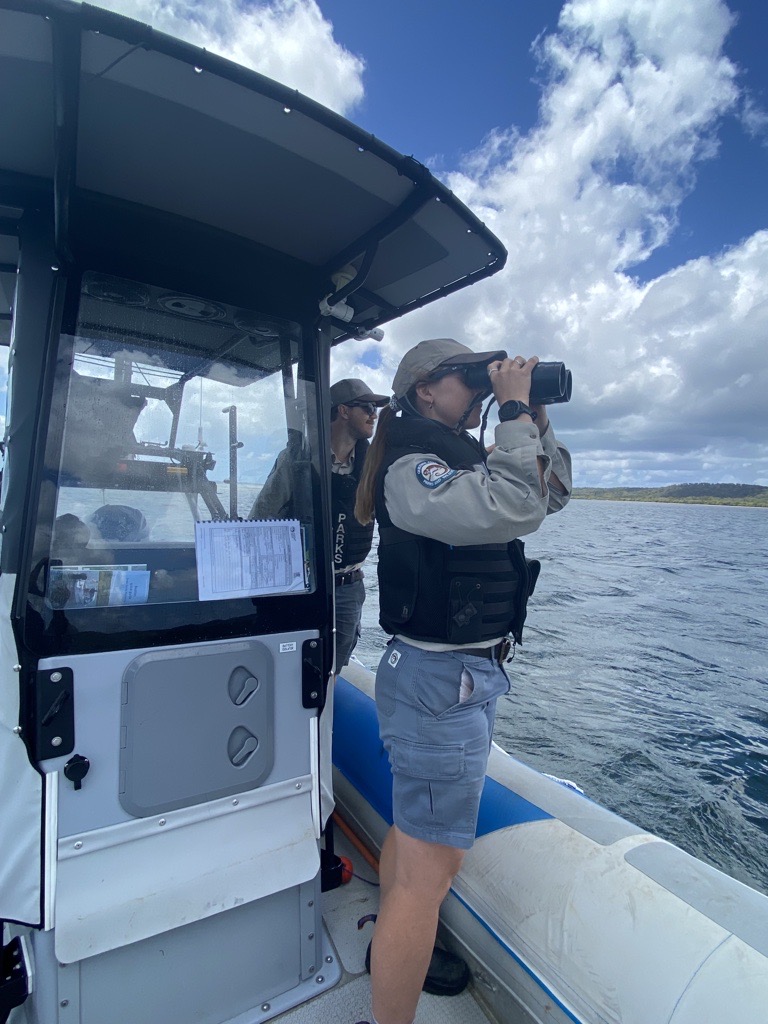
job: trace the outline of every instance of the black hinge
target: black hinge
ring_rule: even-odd
[[[302,648],[302,707],[307,708],[320,708],[324,702],[323,667],[323,645],[320,639],[304,640]]]
[[[38,671],[36,675],[36,699],[35,742],[34,755],[38,761],[71,753],[74,748],[75,736],[74,713],[74,692],[73,671],[68,668],[52,668]]]
[[[0,1024],[5,1024],[10,1014],[11,1010],[21,1005],[29,995],[29,973],[21,937],[17,936],[6,945],[2,946],[2,969],[0,973]]]

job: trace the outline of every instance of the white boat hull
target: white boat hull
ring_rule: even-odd
[[[597,805],[572,787],[530,769],[493,745],[476,840],[440,914],[445,935],[471,962],[477,993],[498,1019],[506,1022],[553,1021],[607,1024],[765,1024],[768,1001],[768,898]],[[378,739],[371,672],[351,664],[337,684],[334,738],[335,787],[338,810],[370,844],[379,848],[391,820],[387,757]]]

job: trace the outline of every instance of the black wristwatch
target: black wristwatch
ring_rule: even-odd
[[[508,400],[500,406],[498,412],[499,420],[502,422],[516,419],[521,415],[525,414],[529,415],[534,423],[537,417],[537,413],[524,403],[517,400]]]

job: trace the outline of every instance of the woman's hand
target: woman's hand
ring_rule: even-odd
[[[521,356],[517,356],[511,359],[507,358],[502,361],[495,361],[489,364],[488,371],[493,391],[499,406],[503,405],[506,401],[515,400],[528,404],[530,398],[531,376],[534,368],[539,362],[538,357],[534,356],[526,360]]]

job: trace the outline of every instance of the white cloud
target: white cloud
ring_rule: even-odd
[[[348,114],[363,97],[363,61],[345,49],[334,38],[332,25],[323,16],[315,0],[276,0],[245,5],[239,0],[101,0],[97,5],[151,25],[157,29],[230,59],[293,88],[343,114]]]
[[[763,284],[768,277],[768,231],[759,232],[730,250],[691,261],[645,284],[631,274],[675,231],[680,203],[695,185],[696,164],[717,155],[716,130],[724,114],[736,112],[740,102],[735,69],[722,50],[733,18],[718,0],[572,0],[564,6],[557,31],[537,44],[545,84],[537,127],[525,136],[514,129],[495,131],[447,181],[502,239],[510,251],[506,269],[491,280],[418,312],[388,330],[381,369],[372,371],[356,361],[354,373],[385,389],[401,353],[420,337],[455,336],[478,348],[506,347],[510,353],[564,359],[575,373],[574,401],[552,413],[562,435],[576,451],[577,484],[660,483],[702,479],[768,483],[767,419],[768,361],[765,356],[768,316]],[[363,345],[343,353],[359,359]]]

